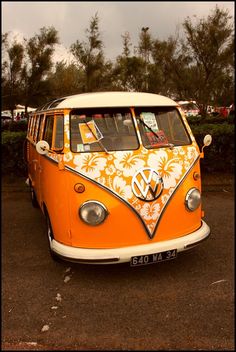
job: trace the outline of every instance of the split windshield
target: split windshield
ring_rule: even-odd
[[[145,108],[141,107],[135,109],[135,113],[138,123],[142,141],[143,144],[147,149],[168,146],[168,145],[179,146],[191,144],[191,141],[178,111],[176,108],[168,107],[151,107]]]
[[[139,142],[132,116],[131,109],[127,108],[88,108],[73,110],[70,115],[70,127],[71,151],[76,152],[119,151],[120,150],[134,150],[139,148]],[[191,142],[178,112],[175,108],[150,107],[146,108],[141,107],[139,108],[134,108],[142,143],[147,149],[151,148],[153,149],[170,145],[183,145],[190,144]]]
[[[71,151],[78,152],[101,151],[105,149],[109,151],[120,150],[127,150],[138,149],[139,145],[130,109],[128,108],[124,109],[118,108],[96,108],[92,109],[81,109],[72,111],[70,117],[71,143]]]

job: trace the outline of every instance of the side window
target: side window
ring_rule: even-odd
[[[27,136],[29,137],[30,136],[31,126],[32,126],[33,116],[30,116],[28,121]]]
[[[41,138],[41,132],[43,121],[44,116],[42,113],[39,118],[38,129],[37,135],[36,138],[36,142],[38,142]]]
[[[34,141],[35,128],[36,130],[37,117],[35,116],[33,116],[33,118],[31,130],[31,136]]]
[[[44,129],[43,140],[47,141],[51,149],[52,145],[53,128],[54,120],[54,116],[46,116],[45,127]]]
[[[29,130],[29,136],[32,137],[33,132],[33,128],[35,120],[35,116],[31,116],[31,118]]]
[[[36,116],[35,129],[34,127],[33,141],[36,142],[37,142],[37,138],[39,129],[39,116]]]
[[[54,147],[56,149],[63,149],[64,143],[64,116],[62,115],[56,115],[55,120],[56,125],[55,128],[55,132]]]

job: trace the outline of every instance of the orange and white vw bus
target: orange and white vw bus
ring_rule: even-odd
[[[164,96],[146,93],[124,92],[102,92],[68,96],[53,101],[32,113],[29,119],[27,137],[27,149],[28,177],[33,205],[38,205],[46,216],[48,241],[51,254],[67,260],[83,263],[108,264],[128,262],[132,267],[176,258],[177,253],[187,250],[198,244],[209,236],[210,230],[207,224],[202,220],[200,162],[203,153],[199,148],[184,116],[176,102]],[[204,137],[204,146],[211,144],[211,135]]]

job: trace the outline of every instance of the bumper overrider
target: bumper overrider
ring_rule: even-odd
[[[52,251],[58,256],[66,260],[74,262],[92,264],[114,264],[130,262],[131,257],[156,253],[177,249],[177,253],[185,251],[197,245],[210,236],[210,227],[202,220],[201,228],[187,235],[175,239],[164,241],[141,245],[107,249],[92,249],[73,247],[62,244],[53,239],[50,245]]]

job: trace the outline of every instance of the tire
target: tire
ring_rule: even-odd
[[[35,208],[39,208],[39,206],[36,196],[35,192],[30,182],[30,188],[31,202],[33,207]]]

